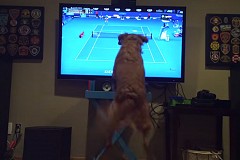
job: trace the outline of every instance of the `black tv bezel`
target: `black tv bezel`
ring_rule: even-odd
[[[166,9],[179,10],[183,10],[183,24],[182,28],[183,30],[182,35],[183,33],[182,40],[182,50],[181,73],[181,77],[145,77],[146,82],[150,82],[169,83],[183,83],[185,80],[185,50],[186,42],[185,44],[186,30],[186,7],[184,6],[157,6],[135,5],[127,6],[108,5],[94,4],[74,3],[59,3],[59,10],[58,31],[58,36],[57,40],[58,42],[57,63],[57,79],[75,79],[90,80],[107,79],[111,79],[111,76],[90,75],[79,75],[61,74],[61,49],[62,43],[61,39],[62,35],[62,28],[61,30],[62,22],[62,12],[61,12],[63,7],[94,7],[92,6],[99,8],[117,8],[124,9],[128,8],[133,9],[140,8],[144,10],[145,9],[146,10],[150,8],[155,9]]]

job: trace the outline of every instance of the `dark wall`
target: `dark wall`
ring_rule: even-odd
[[[112,0],[111,3],[113,5],[119,5],[123,6],[136,5],[136,0]]]
[[[0,159],[3,159],[3,154],[5,153],[7,142],[7,137],[8,123],[9,115],[10,97],[11,85],[12,67],[12,60],[8,58],[0,57]]]

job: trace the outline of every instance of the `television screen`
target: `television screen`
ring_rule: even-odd
[[[171,82],[184,82],[184,69],[185,47],[185,35],[186,9],[185,7],[167,6],[141,6],[121,7],[109,5],[77,4],[72,4],[60,3],[59,8],[59,44],[58,67],[58,78],[63,79],[71,79],[75,78],[93,80],[91,79],[104,78],[108,78],[112,76],[114,61],[117,54],[121,46],[118,45],[118,35],[125,33],[131,33],[144,35],[148,38],[149,42],[144,44],[142,47],[143,52],[142,55],[144,63],[146,81]]]

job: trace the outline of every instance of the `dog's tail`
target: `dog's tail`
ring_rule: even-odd
[[[127,99],[131,99],[135,101],[133,102],[139,102],[140,99],[138,99],[143,97],[139,97],[140,94],[136,92],[132,89],[126,88],[127,89],[122,89],[119,93],[118,91],[118,95],[115,97],[117,101],[122,101]]]

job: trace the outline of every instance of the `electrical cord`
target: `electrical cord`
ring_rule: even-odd
[[[165,114],[164,113],[164,111],[162,111],[162,107],[164,107],[160,104],[153,106],[153,103],[151,103],[150,118],[151,116],[153,126],[156,128],[160,128],[159,124],[158,123],[160,119],[161,121],[162,117],[161,115]],[[161,111],[156,111],[156,110],[160,110]]]
[[[176,86],[176,95],[183,97],[184,97],[185,100],[186,98],[183,87],[181,83],[177,83]]]
[[[161,115],[165,114],[164,109],[164,108],[168,106],[168,98],[172,96],[180,96],[186,99],[186,98],[183,87],[181,83],[176,83],[175,87],[175,91],[173,91],[171,87],[169,87],[173,85],[166,84],[152,83],[148,85],[150,86],[160,90],[161,91],[158,96],[155,97],[152,101],[150,105],[150,113],[149,113],[152,120],[153,126],[157,128],[160,128],[159,123],[159,121],[163,119],[163,116]],[[158,99],[162,99],[163,97],[163,102],[155,105],[154,106],[154,102],[158,100]]]

